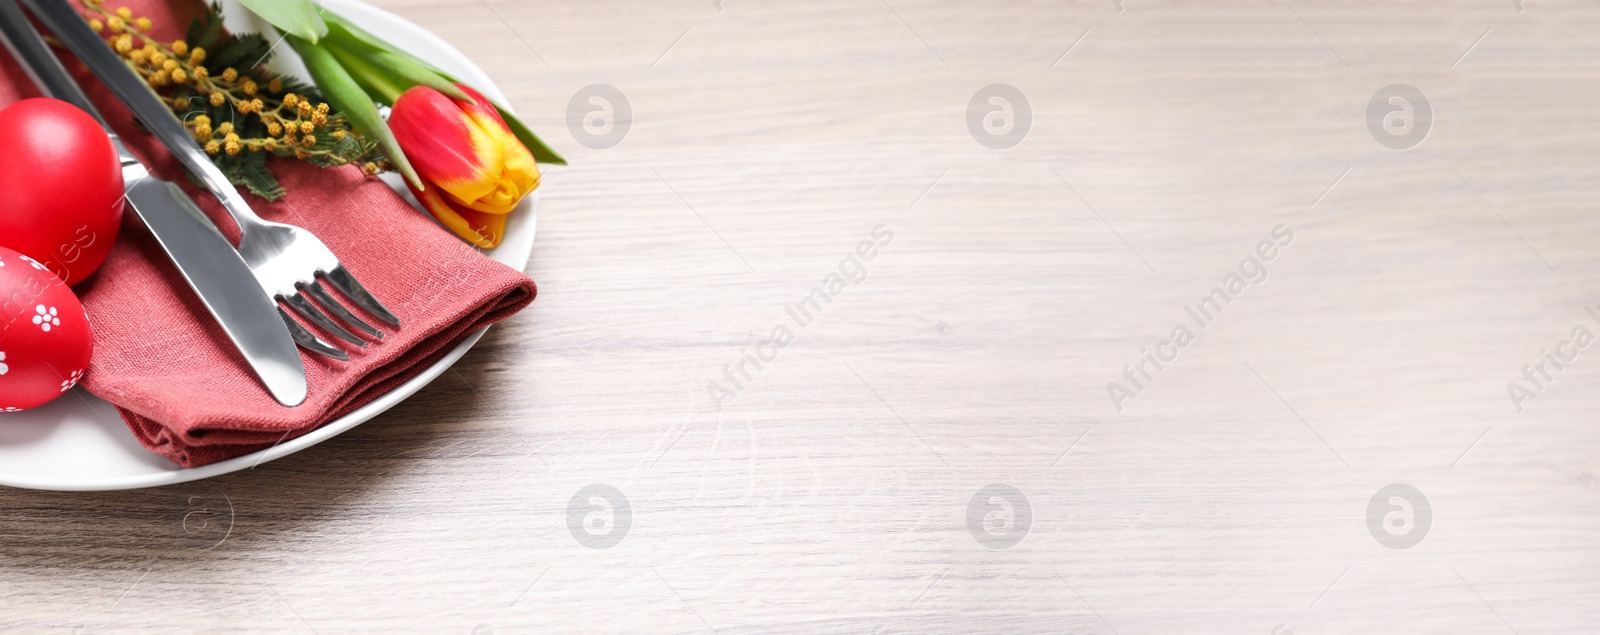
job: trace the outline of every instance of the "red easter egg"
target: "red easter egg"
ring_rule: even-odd
[[[71,289],[41,263],[14,250],[0,247],[0,412],[12,412],[39,406],[61,395],[76,384],[87,369],[93,349],[92,331],[83,307]]]
[[[30,256],[72,285],[86,278],[102,264],[118,235],[124,206],[121,163],[109,136],[94,118],[65,102],[42,97],[17,102],[0,111],[0,245]]]

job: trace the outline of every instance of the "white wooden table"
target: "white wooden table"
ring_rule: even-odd
[[[547,170],[532,274],[541,296],[433,385],[377,420],[310,451],[223,478],[148,491],[72,494],[0,490],[0,629],[18,632],[652,632],[1583,633],[1600,623],[1599,354],[1586,348],[1519,405],[1506,388],[1580,326],[1600,334],[1584,307],[1600,301],[1600,7],[1577,1],[1242,2],[1102,1],[1009,3],[891,0],[593,2],[384,0],[378,4],[434,30],[481,64],[573,164]],[[1294,238],[1263,263],[1203,328],[1187,313],[1280,226]],[[1116,404],[1107,389],[1144,350],[1169,357]],[[568,105],[594,93],[632,116],[569,126]],[[845,261],[847,280],[800,325],[788,312]],[[1381,128],[1391,84],[1409,85],[1412,134]],[[1005,121],[982,122],[990,84],[1011,86],[1010,148]],[[875,230],[894,234],[868,261],[847,259]],[[1409,485],[1409,515],[1378,492],[1390,484]],[[1181,324],[1196,337],[1183,348],[1159,345]]]

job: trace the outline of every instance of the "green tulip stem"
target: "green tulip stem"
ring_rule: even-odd
[[[326,43],[358,55],[371,55],[385,67],[395,69],[395,74],[421,85],[427,85],[457,99],[473,102],[453,86],[458,79],[403,50],[397,48],[332,11],[327,11],[322,15],[329,26]],[[505,107],[490,100],[514,134],[541,164],[567,165],[567,161]]]
[[[425,191],[425,185],[413,168],[373,101],[359,83],[329,50],[292,35],[285,37],[303,61],[308,71],[330,105],[343,114],[357,131],[378,142],[389,159],[411,185],[419,191]]]
[[[392,106],[405,89],[398,85],[395,78],[381,71],[373,64],[359,55],[337,46],[333,46],[330,40],[324,46],[373,100],[383,104]]]

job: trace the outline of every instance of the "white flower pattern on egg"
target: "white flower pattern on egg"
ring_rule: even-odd
[[[23,410],[15,407],[7,406],[8,407],[0,408],[0,412],[10,413],[13,412],[19,412]]]
[[[20,258],[30,264],[34,268],[40,270],[47,270],[47,267],[32,258],[25,255],[21,255]]]
[[[9,366],[4,363],[7,357],[5,351],[0,351],[0,376],[6,375],[9,371]]]
[[[55,307],[47,307],[41,304],[36,306],[36,315],[33,316],[32,322],[40,327],[44,332],[48,332],[55,326],[60,326],[60,320]]]
[[[82,377],[85,371],[81,369],[73,372],[69,378],[61,382],[60,391],[64,393],[74,387]]]

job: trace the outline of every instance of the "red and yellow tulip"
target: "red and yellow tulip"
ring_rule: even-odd
[[[519,140],[488,99],[464,84],[455,85],[473,98],[475,104],[457,100],[427,86],[414,86],[395,99],[388,123],[400,147],[426,186],[420,190],[412,184],[411,191],[432,215],[455,234],[479,247],[492,248],[503,239],[506,219],[521,199],[539,186],[541,176],[532,153]]]

